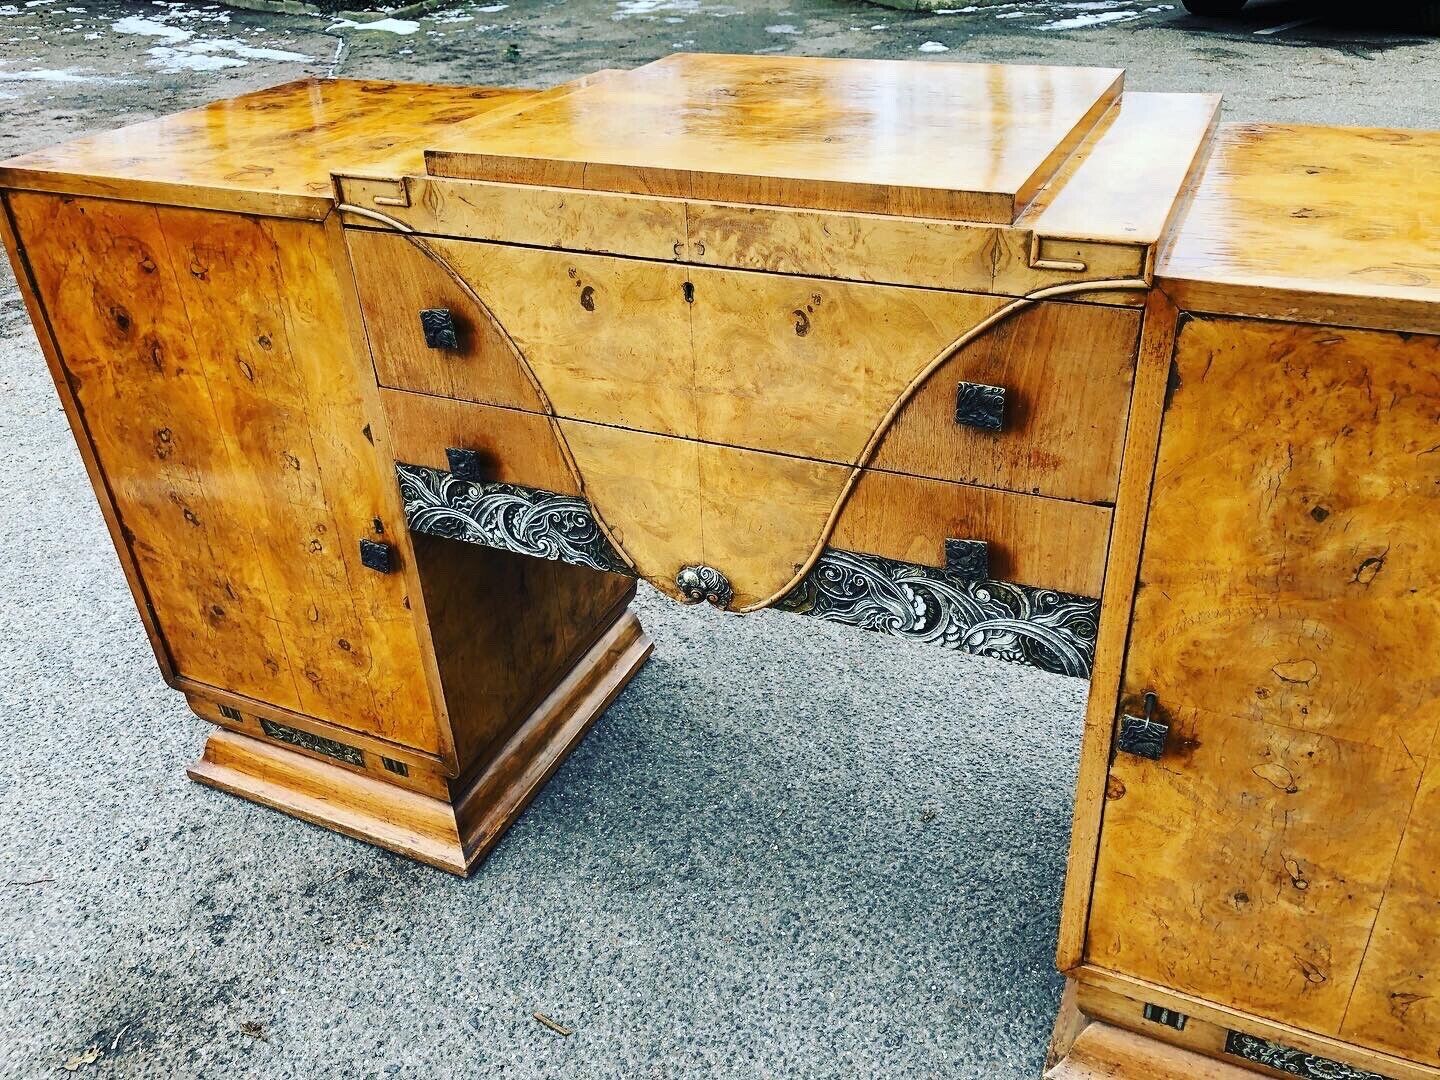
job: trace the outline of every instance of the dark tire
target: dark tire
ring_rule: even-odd
[[[1238,14],[1245,6],[1247,0],[1182,0],[1186,10],[1192,14],[1204,16],[1230,16]]]

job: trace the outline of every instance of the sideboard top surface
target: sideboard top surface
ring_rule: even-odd
[[[634,193],[1009,224],[1120,96],[1125,73],[1119,69],[695,54],[677,54],[567,93],[538,99],[502,122],[477,122],[450,129],[426,156],[430,175]]]
[[[311,219],[323,218],[332,208],[330,173],[339,168],[388,172],[419,171],[424,146],[448,127],[528,96],[528,91],[507,88],[398,83],[385,81],[302,79],[219,101],[198,108],[83,137],[0,163],[0,186],[44,190]]]
[[[1198,310],[1440,333],[1440,212],[1436,211],[1435,178],[1440,175],[1440,132],[1245,123],[1221,125],[1195,192],[1183,210],[1157,261],[1157,281],[1183,306]]]

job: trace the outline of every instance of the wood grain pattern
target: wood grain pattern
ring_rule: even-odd
[[[865,282],[926,287],[1017,296],[1045,287],[1081,280],[1136,277],[1147,273],[1149,248],[1141,244],[1052,241],[1047,253],[1084,262],[1082,272],[1031,267],[1031,231],[967,222],[713,202],[407,175],[388,178],[340,177],[337,182],[343,220],[351,228],[377,228],[376,212],[422,235],[495,242]],[[1099,292],[1085,297],[1088,302],[1135,306],[1144,301],[1126,292]],[[402,186],[409,205],[394,205]]]
[[[1019,224],[1032,228],[1039,237],[1152,245],[1164,238],[1184,185],[1197,170],[1197,158],[1206,145],[1220,108],[1219,94],[1126,93],[1091,131],[1078,149],[1020,217]]]
[[[1021,311],[955,352],[897,415],[870,464],[875,468],[1087,502],[1112,503],[1115,498],[1141,319],[1137,311],[1047,301]],[[956,390],[961,380],[1005,387],[1005,421],[1001,432],[982,431],[955,423]]]
[[[383,386],[401,388],[449,398],[458,397],[538,412],[545,411],[544,404],[515,357],[514,348],[504,334],[458,283],[421,248],[403,236],[350,228],[346,235],[362,310],[369,312],[365,324],[378,381]],[[455,350],[429,348],[424,337],[419,312],[429,309],[445,309],[452,312],[460,347]]]
[[[1120,754],[1111,769],[1099,861],[1096,870],[1087,957],[1093,963],[1225,1005],[1325,1034],[1337,1035],[1421,772],[1418,763],[1405,754],[1250,720],[1205,714],[1176,719],[1170,737],[1174,758],[1157,763]]]
[[[1440,1001],[1434,988],[1440,979],[1440,960],[1433,946],[1440,937],[1440,760],[1433,756],[1428,760],[1418,793],[1404,826],[1404,834],[1340,1032],[1358,1043],[1440,1067]]]
[[[440,745],[401,579],[381,580],[358,564],[358,538],[375,534],[388,512],[379,460],[363,432],[367,420],[356,382],[362,375],[339,318],[340,294],[321,229],[313,225],[23,193],[12,200],[64,360],[179,675],[435,753]]]
[[[1119,93],[1124,76],[1119,70],[678,54],[513,116],[505,125],[471,127],[426,155],[431,175],[772,204],[1009,223]]]
[[[1085,986],[1106,991],[1133,1000],[1148,1002],[1183,1013],[1192,1019],[1223,1028],[1232,1028],[1309,1053],[1377,1073],[1392,1080],[1438,1080],[1440,1070],[1331,1036],[1327,1036],[1221,1005],[1150,982],[1085,963],[1073,972],[1072,977]]]
[[[1440,558],[1429,526],[1440,512],[1440,455],[1434,454],[1436,409],[1440,406],[1440,339],[1230,320],[1193,319],[1181,329],[1176,356],[1178,385],[1165,419],[1124,691],[1132,697],[1153,688],[1164,702],[1346,738],[1423,757],[1429,754],[1440,717],[1440,676],[1425,644],[1440,632]]]
[[[483,456],[485,481],[518,484],[569,495],[581,495],[581,488],[563,456],[549,420],[543,415],[510,409],[475,406],[470,402],[382,388],[381,398],[389,423],[396,460],[440,470],[449,470],[446,448],[474,450]]]
[[[157,619],[139,567],[126,539],[109,483],[105,476],[67,372],[13,221],[9,194],[0,191],[0,238],[6,250],[17,284],[93,491],[157,664],[166,682],[174,686],[176,679],[174,665]]]
[[[847,464],[855,461],[887,410],[918,373],[951,343],[1005,303],[993,297],[718,270],[437,239],[426,242],[473,288],[529,364],[558,416]],[[444,270],[400,234],[352,233],[351,241],[381,384],[531,410],[540,408],[509,348],[479,306],[460,294]],[[447,306],[460,317],[464,342],[460,351],[427,349],[417,316],[421,306]]]
[[[600,633],[614,624],[635,591],[634,579],[540,559],[535,559],[418,534],[412,540],[451,729],[462,771],[492,757],[500,745],[579,660]]]
[[[1044,1074],[1045,1080],[1254,1080],[1255,1072],[1197,1054],[1106,1023],[1097,1022],[1090,1024],[1079,1034],[1067,1055]]]
[[[1440,481],[1432,456],[1440,338],[1227,319],[1191,319],[1180,331],[1141,569],[1123,703],[1133,710],[1142,691],[1154,689],[1173,728],[1168,754],[1158,764],[1120,755],[1111,769],[1087,954],[1091,962],[1308,1031],[1343,1036],[1349,1043],[1436,1064],[1424,1018],[1426,914],[1439,894],[1426,866],[1435,810],[1428,765],[1435,730],[1434,557],[1427,529]],[[1234,954],[1197,948],[1185,927],[1223,927]]]
[[[84,137],[0,163],[0,186],[319,220],[332,208],[330,173],[350,168],[392,174],[420,169],[425,142],[457,123],[528,95],[527,91],[488,87],[427,85],[370,80],[308,78],[260,90],[176,114]]]
[[[529,713],[479,771],[452,785],[447,798],[433,798],[354,770],[233,731],[220,731],[209,737],[202,757],[188,770],[192,779],[463,876],[472,871],[648,657],[653,645],[632,613],[625,611],[581,656],[565,678]]]
[[[682,566],[704,562],[725,572],[736,592],[736,609],[774,597],[814,550],[851,470],[842,466],[563,419],[560,423],[584,481],[583,492],[648,581],[675,598],[674,575]],[[946,537],[988,540],[996,575],[1015,582],[1090,596],[1100,595],[1110,514],[1106,508],[881,472],[864,472],[828,540],[834,546],[932,566],[943,566]],[[458,442],[483,451],[493,464],[493,479],[573,494],[543,418],[511,410],[387,391],[384,399],[397,449],[418,464],[444,468],[443,446]]]
[[[1322,323],[1440,333],[1440,245],[1430,200],[1396,194],[1422,190],[1440,170],[1440,132],[1245,123],[1222,125],[1199,187],[1157,263],[1158,282],[1184,309]]]
[[[862,474],[830,537],[829,546],[933,566],[943,566],[945,538],[983,540],[989,545],[992,578],[1090,597],[1101,595],[1111,514],[1108,508],[868,470]]]
[[[1092,886],[1105,800],[1117,704],[1125,659],[1143,537],[1149,510],[1151,487],[1176,331],[1176,311],[1162,292],[1152,291],[1147,301],[1125,438],[1124,451],[1108,550],[1095,655],[1080,745],[1073,816],[1057,942],[1057,966],[1068,973],[1083,961],[1089,918]]]

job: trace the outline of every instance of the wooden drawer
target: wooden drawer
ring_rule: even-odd
[[[786,455],[847,467],[864,460],[877,469],[1093,503],[1113,501],[1140,317],[1133,309],[1049,301],[1026,307],[982,330],[1010,301],[1003,297],[730,270],[351,229],[348,236],[379,381],[382,385],[652,433]],[[956,420],[961,383],[1004,388],[1004,409],[999,431]],[[447,310],[456,332],[453,348],[427,345],[419,312]]]
[[[1099,597],[1111,515],[1107,508],[871,470],[862,470],[852,487],[852,470],[843,466],[668,437],[388,389],[382,395],[398,460],[443,473],[448,469],[447,448],[477,451],[484,484],[511,484],[586,500],[639,575],[678,599],[677,570],[702,563],[724,572],[735,592],[734,609],[774,603],[793,587],[823,548],[858,552],[927,567],[945,567],[947,540],[981,541],[988,547],[990,579],[1088,597]]]

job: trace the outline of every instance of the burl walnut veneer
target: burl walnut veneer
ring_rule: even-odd
[[[538,92],[345,81],[296,82],[0,164],[6,246],[164,675],[217,730],[190,774],[198,780],[462,874],[474,866],[649,654],[650,644],[628,606],[639,577],[673,598],[743,612],[776,607],[1091,680],[1059,948],[1069,985],[1051,1051],[1050,1077],[1440,1077],[1440,774],[1428,766],[1439,718],[1440,234],[1432,207],[1440,134],[1216,123],[1217,96],[1126,92],[1121,70],[687,55]]]

